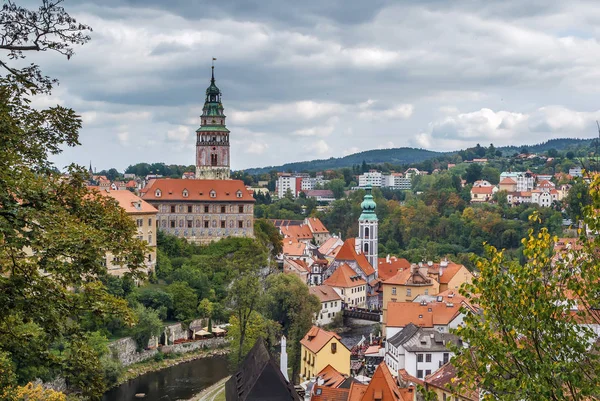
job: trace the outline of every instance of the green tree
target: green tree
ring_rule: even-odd
[[[500,171],[497,169],[493,167],[489,166],[484,166],[481,172],[481,179],[489,181],[492,185],[496,185],[499,183],[500,179]]]
[[[478,275],[471,284],[465,286],[463,292],[467,299],[478,304],[482,312],[466,315],[463,326],[455,331],[471,348],[455,348],[456,356],[453,362],[457,368],[463,386],[472,389],[479,388],[494,399],[507,400],[539,399],[544,400],[582,400],[599,393],[600,386],[597,380],[600,369],[598,348],[594,331],[580,322],[598,323],[597,315],[591,311],[596,302],[600,275],[600,264],[597,258],[598,239],[589,240],[584,237],[583,251],[574,251],[574,259],[568,258],[553,260],[553,242],[557,240],[551,236],[545,227],[537,233],[530,229],[528,237],[523,240],[524,263],[508,259],[505,253],[491,246],[486,246],[486,256],[477,261]],[[599,219],[595,216],[586,219],[590,226],[600,227]],[[534,213],[531,218],[533,223],[541,223]],[[572,260],[577,260],[577,266],[573,266]]]
[[[125,301],[109,294],[101,280],[107,273],[102,261],[107,251],[126,261],[132,272],[143,265],[145,245],[135,238],[135,227],[132,221],[113,199],[96,194],[90,194],[84,184],[87,173],[83,168],[69,166],[69,177],[60,177],[48,158],[66,147],[79,145],[78,134],[82,121],[73,110],[60,106],[38,109],[31,105],[36,95],[48,95],[56,81],[44,75],[37,65],[13,61],[26,57],[28,51],[56,51],[70,58],[73,54],[73,46],[87,42],[89,28],[69,16],[59,2],[42,0],[39,10],[29,10],[7,1],[0,11],[0,67],[5,73],[0,79],[0,244],[0,311],[0,352],[6,352],[17,366],[26,362],[18,372],[18,382],[22,384],[36,377],[38,373],[64,375],[74,391],[79,391],[95,399],[104,391],[99,359],[84,346],[79,350],[73,349],[57,359],[49,350],[61,339],[70,344],[77,343],[84,335],[83,319],[90,313],[99,318],[120,317],[130,325],[135,320]],[[87,380],[73,378],[72,371]],[[15,333],[25,334],[15,337]]]
[[[235,362],[236,366],[241,362],[244,355],[249,324],[253,315],[259,307],[262,293],[262,288],[259,279],[257,270],[249,269],[239,273],[230,286],[228,300],[233,313],[231,319],[235,319],[239,328],[239,334],[236,338],[236,344],[233,346],[237,348],[237,353]]]
[[[471,163],[467,168],[465,173],[464,178],[468,184],[471,184],[478,180],[482,179],[482,167],[480,164],[476,163]]]
[[[332,179],[327,185],[328,188],[332,191],[335,198],[336,199],[340,199],[345,196],[344,195],[345,185],[345,181],[342,179]]]
[[[591,204],[591,197],[589,192],[589,188],[588,184],[582,181],[579,181],[571,187],[565,201],[567,206],[566,209],[569,216],[575,225],[581,219],[583,215],[583,211],[585,207]]]
[[[264,315],[274,321],[278,322],[281,326],[284,334],[289,340],[289,362],[292,367],[292,378],[297,376],[300,364],[300,341],[312,325],[315,314],[321,310],[321,303],[317,297],[309,293],[308,288],[295,274],[271,274],[266,281]]]
[[[251,349],[259,338],[266,339],[268,330],[267,327],[268,323],[262,315],[256,311],[252,311],[248,316],[245,325],[243,337],[245,338],[242,341],[242,328],[240,322],[235,314],[231,316],[229,321],[230,325],[228,328],[227,336],[230,341],[230,359],[234,367],[239,366],[239,361],[243,359]]]
[[[138,351],[145,349],[148,345],[150,338],[159,336],[164,326],[157,313],[155,310],[139,305],[135,310],[138,322],[131,330],[131,336],[136,342]]]
[[[212,317],[213,309],[213,305],[212,303],[209,299],[205,298],[200,301],[200,302],[198,306],[198,313],[201,318],[210,318]]]
[[[173,312],[175,319],[182,321],[191,321],[196,316],[198,301],[198,297],[195,291],[185,282],[176,282],[167,286],[167,291],[173,296]]]

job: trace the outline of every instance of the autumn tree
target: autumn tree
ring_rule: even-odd
[[[118,316],[130,325],[135,319],[125,302],[108,293],[101,279],[108,273],[102,262],[107,251],[124,261],[133,272],[143,265],[145,246],[134,237],[134,223],[113,199],[88,192],[84,184],[85,170],[70,165],[67,176],[59,177],[48,158],[65,147],[77,145],[81,119],[73,110],[62,106],[35,109],[30,101],[37,95],[49,95],[56,81],[44,75],[36,64],[24,66],[22,59],[31,51],[55,51],[69,58],[74,55],[73,46],[88,42],[90,28],[79,23],[62,8],[60,0],[42,0],[39,9],[31,10],[6,0],[0,10],[0,85],[0,244],[0,354],[5,355],[18,367],[15,371],[17,383],[23,384],[37,377],[49,378],[56,373],[71,378],[72,389],[92,398],[98,398],[104,390],[98,356],[83,345],[78,348],[84,336],[81,319],[89,314],[99,317]],[[58,342],[64,342],[73,352],[55,353],[49,352]]]
[[[486,256],[477,261],[478,274],[471,284],[464,287],[463,292],[469,301],[479,306],[482,313],[466,315],[464,327],[458,328],[456,332],[471,347],[456,349],[457,355],[453,361],[464,386],[472,390],[479,388],[491,399],[506,400],[574,400],[593,399],[599,394],[600,386],[598,379],[600,364],[596,335],[591,326],[600,323],[597,313],[597,295],[600,288],[600,262],[597,251],[600,244],[600,238],[587,238],[582,230],[578,248],[567,249],[555,254],[553,245],[558,239],[552,237],[545,227],[536,232],[532,228],[528,236],[522,240],[525,263],[508,259],[503,251],[490,246],[486,246]],[[591,187],[592,205],[584,208],[585,222],[592,231],[600,230],[600,218],[597,211],[600,206],[600,179],[596,178]],[[531,218],[533,222],[540,223],[535,213]]]

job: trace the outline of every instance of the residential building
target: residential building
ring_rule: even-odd
[[[305,242],[301,242],[293,239],[284,239],[283,244],[283,257],[292,260],[300,260],[304,262],[308,267],[308,263],[311,258],[310,245]]]
[[[525,192],[530,191],[534,188],[535,182],[535,175],[530,171],[525,172],[502,172],[500,175],[500,181],[507,177],[509,177],[517,183],[515,191],[518,192]]]
[[[393,173],[384,176],[382,186],[397,190],[412,190],[412,181],[411,177],[406,177],[401,173]]]
[[[581,167],[576,167],[568,169],[570,170],[568,174],[572,177],[582,177],[583,175],[583,171]]]
[[[452,262],[446,258],[437,263],[427,262],[428,271],[428,275],[436,280],[439,284],[438,292],[440,293],[449,290],[458,290],[463,284],[472,282],[473,278],[473,274],[463,265]],[[432,296],[436,294],[428,294]]]
[[[309,217],[302,220],[272,220],[272,222],[279,230],[284,239],[290,239],[301,242],[310,243],[315,242],[319,246],[321,245],[331,237],[329,232],[320,219],[313,217]]]
[[[517,184],[516,180],[510,177],[504,177],[499,183],[499,190],[501,191],[512,192],[516,192]]]
[[[475,203],[478,202],[487,202],[491,200],[494,194],[498,191],[497,187],[492,185],[487,181],[483,180],[479,180],[474,183],[471,192],[471,202]]]
[[[313,217],[307,217],[303,222],[308,225],[317,246],[321,245],[331,237],[331,236],[328,230],[324,225],[319,218]]]
[[[303,380],[307,380],[313,377],[324,368],[329,365],[342,374],[350,375],[350,350],[341,342],[341,338],[337,333],[330,332],[316,326],[313,326],[302,339],[300,342],[301,345],[300,376]]]
[[[292,197],[296,198],[302,189],[302,183],[304,179],[311,178],[306,174],[278,173],[278,179],[276,183],[276,192],[280,200],[285,197],[289,190],[292,196]],[[310,188],[306,187],[306,189],[314,189],[314,187]]]
[[[326,203],[330,203],[336,200],[332,191],[328,189],[312,189],[310,190],[303,190],[303,191],[307,198],[314,198],[317,202]]]
[[[405,327],[411,323],[419,327],[432,328],[440,332],[448,333],[450,329],[457,328],[462,323],[464,315],[461,312],[462,305],[468,308],[467,304],[460,302],[436,302],[391,302],[387,304],[387,314],[383,318],[383,329],[386,338],[391,338]]]
[[[314,190],[319,185],[323,185],[329,182],[328,180],[324,180],[323,175],[317,173],[316,177],[303,177],[301,181],[301,188],[299,188],[303,191],[307,191]]]
[[[215,82],[213,65],[210,85],[206,90],[206,94],[205,101],[201,117],[201,126],[196,131],[196,178],[208,180],[228,180],[230,177],[230,144],[229,137],[230,131],[226,128],[225,121],[224,109],[222,104],[221,93]]]
[[[419,171],[417,168],[409,168],[405,171],[404,176],[411,179],[415,176],[421,175],[425,175],[428,173]]]
[[[444,401],[480,401],[480,396],[479,391],[469,391],[459,387],[460,379],[458,378],[456,370],[452,363],[447,363],[424,379],[424,386],[426,390],[435,392],[437,400]]]
[[[409,269],[399,270],[395,275],[381,283],[383,297],[382,308],[383,314],[382,318],[385,323],[388,311],[388,304],[398,302],[410,302],[416,297],[420,295],[436,295],[439,291],[439,283],[428,275],[428,267],[420,262],[418,265],[413,263]]]
[[[348,307],[357,307],[362,308],[366,307],[367,301],[367,282],[359,275],[347,264],[343,264],[335,270],[331,276],[324,281],[324,284],[333,288],[340,296],[344,304]]]
[[[269,354],[263,340],[259,338],[253,347],[245,358],[238,371],[232,375],[225,384],[225,401],[232,401],[278,400],[285,401],[301,401],[293,385],[286,378],[287,372],[283,373],[282,368]],[[282,342],[286,341],[284,336]]]
[[[316,258],[313,255],[313,262],[309,269],[308,280],[307,282],[309,286],[314,285],[321,285],[324,281],[323,277],[328,265],[328,261],[326,259]]]
[[[383,176],[381,172],[374,170],[369,171],[359,175],[358,179],[359,187],[365,187],[369,186],[374,187],[381,187],[383,183]]]
[[[398,258],[394,256],[387,255],[386,258],[379,258],[378,263],[378,278],[383,281],[387,280],[398,273],[399,271],[408,269],[411,267],[411,263],[406,259],[402,258]]]
[[[309,276],[310,268],[305,261],[300,258],[292,258],[284,255],[283,260],[283,272],[287,274],[295,274],[305,283],[309,283]]]
[[[153,206],[131,192],[126,190],[101,190],[100,194],[111,198],[117,201],[120,207],[124,209],[131,219],[135,221],[137,229],[136,235],[138,239],[146,242],[148,248],[145,257],[145,265],[144,272],[147,274],[155,270],[156,260],[156,222],[158,210]],[[107,253],[104,260],[108,273],[112,275],[121,276],[130,271],[125,262],[121,257],[115,257],[112,253]]]
[[[246,189],[243,182],[239,180],[207,180],[175,179],[156,179],[150,181],[141,192],[141,197],[146,201],[158,209],[157,220],[157,228],[164,232],[184,238],[193,243],[204,244],[231,236],[238,237],[253,237],[254,233],[253,228],[254,222],[253,211],[255,200],[252,195]]]
[[[315,319],[317,326],[323,326],[331,323],[336,315],[342,312],[342,298],[333,287],[326,285],[320,285],[318,286],[309,287],[309,293],[318,297],[321,302],[321,310],[316,314]]]

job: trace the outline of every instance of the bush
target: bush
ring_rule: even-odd
[[[104,381],[107,387],[111,387],[117,383],[123,371],[123,366],[119,360],[106,355],[101,360],[104,376]]]

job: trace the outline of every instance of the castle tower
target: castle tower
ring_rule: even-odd
[[[366,193],[363,201],[361,204],[362,212],[359,218],[359,237],[362,251],[367,259],[375,270],[377,277],[378,273],[378,219],[375,212],[376,204],[371,193],[371,187],[369,184],[366,188]]]
[[[213,65],[210,85],[206,91],[206,97],[201,118],[201,125],[196,132],[197,133],[196,156],[196,179],[230,179],[230,156],[229,135],[230,131],[225,126],[225,116],[223,112],[224,108],[221,102],[221,93],[215,82]]]

